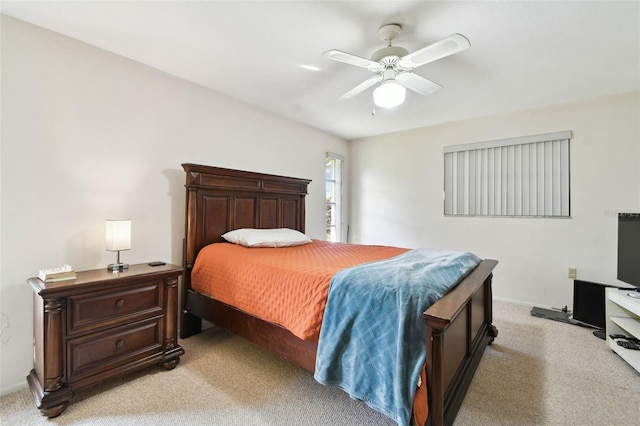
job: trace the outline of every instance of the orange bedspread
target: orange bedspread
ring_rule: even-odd
[[[215,299],[262,319],[282,326],[303,340],[318,341],[321,324],[331,278],[339,270],[359,264],[381,260],[399,255],[409,250],[397,247],[356,245],[315,240],[303,246],[276,248],[250,248],[228,243],[217,243],[206,246],[199,252],[191,276],[191,286],[193,290],[209,295]]]

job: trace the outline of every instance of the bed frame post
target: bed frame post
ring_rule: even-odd
[[[492,274],[487,277],[484,285],[485,291],[485,308],[486,322],[489,326],[488,333],[490,339],[489,340],[488,344],[492,343],[498,335],[498,331],[497,327],[493,323],[493,310],[492,283],[492,279],[493,275]]]
[[[197,252],[196,247],[197,238],[196,231],[197,197],[197,188],[189,187],[190,182],[193,177],[191,173],[187,173],[187,181],[185,223],[185,239],[183,242],[183,264],[185,272],[183,277],[181,297],[182,299],[180,316],[180,337],[184,339],[193,335],[200,333],[202,329],[202,319],[189,313],[184,307],[187,306],[187,300],[189,297],[189,290],[191,287],[191,273]]]
[[[441,367],[443,362],[443,331],[428,326],[427,333],[427,349],[428,359],[426,363],[426,369],[429,409],[429,418],[431,421],[426,423],[432,426],[440,426],[442,422],[436,419],[444,419],[444,402],[442,368],[434,368]]]

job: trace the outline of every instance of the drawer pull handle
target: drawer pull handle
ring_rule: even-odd
[[[116,342],[116,347],[119,349],[123,348],[125,343],[124,340],[121,339]]]
[[[124,299],[119,299],[116,303],[116,307],[119,308],[120,308],[124,307],[125,303]]]

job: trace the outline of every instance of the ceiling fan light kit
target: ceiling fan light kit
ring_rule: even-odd
[[[366,80],[344,94],[340,99],[349,99],[380,83],[373,93],[374,102],[378,107],[391,108],[399,105],[404,102],[406,94],[406,88],[422,95],[429,95],[442,88],[442,86],[410,71],[415,68],[467,49],[471,46],[469,40],[461,34],[455,34],[411,53],[399,46],[392,46],[391,42],[402,33],[402,28],[401,24],[388,24],[379,28],[378,36],[389,45],[375,51],[370,59],[364,58],[334,49],[324,52],[323,56],[333,60],[368,69],[376,75]]]
[[[375,105],[384,108],[392,108],[401,104],[404,102],[406,95],[406,89],[394,80],[386,80],[372,92]]]

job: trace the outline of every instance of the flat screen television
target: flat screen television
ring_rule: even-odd
[[[636,287],[636,291],[630,292],[629,295],[636,298],[640,298],[640,291],[637,290],[640,288],[640,213],[619,213],[618,218],[618,238],[617,279]]]

